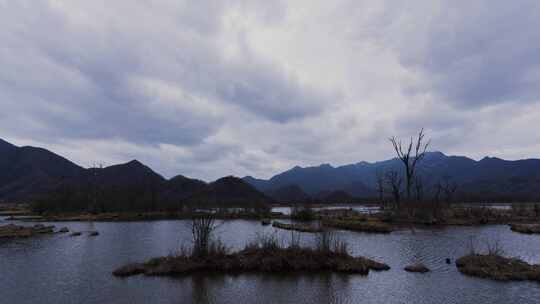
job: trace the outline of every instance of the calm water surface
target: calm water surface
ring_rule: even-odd
[[[181,247],[190,244],[190,221],[157,221],[151,222],[108,223],[54,223],[58,228],[64,226],[77,231],[100,230],[100,236],[93,238],[87,236],[73,237],[66,235],[45,236],[32,239],[0,241],[0,303],[251,303],[475,303],[540,303],[540,284],[528,282],[505,283],[468,277],[460,274],[453,265],[445,265],[444,258],[449,257],[453,259],[467,253],[471,237],[481,244],[487,239],[498,240],[508,255],[520,257],[531,263],[540,263],[540,236],[523,235],[511,232],[507,226],[463,227],[451,227],[439,229],[405,229],[388,235],[368,234],[340,231],[340,237],[348,241],[352,254],[366,256],[386,262],[393,268],[386,272],[371,272],[368,276],[325,274],[293,275],[200,275],[181,278],[164,278],[139,276],[121,279],[112,276],[110,271],[124,264],[173,253]],[[271,226],[262,227],[259,222],[238,220],[224,223],[218,233],[221,239],[233,248],[240,248],[261,233],[276,233],[286,242],[290,237],[290,232],[274,230]],[[403,266],[421,261],[433,270],[427,274],[415,274],[402,271]],[[302,242],[306,245],[312,244],[314,236],[302,233]]]

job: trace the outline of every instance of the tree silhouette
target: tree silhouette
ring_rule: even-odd
[[[411,190],[414,180],[416,169],[418,164],[424,157],[427,149],[430,143],[430,139],[424,144],[424,129],[422,128],[419,133],[416,139],[414,141],[412,136],[408,145],[405,149],[401,141],[394,136],[389,139],[393,146],[398,158],[399,158],[404,165],[405,169],[405,181],[407,200],[411,200]],[[414,145],[414,155],[412,155],[413,149]]]

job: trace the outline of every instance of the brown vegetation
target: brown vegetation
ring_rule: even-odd
[[[23,238],[30,237],[43,234],[49,234],[54,233],[54,226],[46,226],[39,224],[32,226],[21,226],[10,224],[8,225],[0,226],[0,238]]]
[[[114,271],[113,275],[121,277],[142,274],[151,276],[162,275],[172,276],[189,274],[204,271],[232,273],[251,272],[279,273],[286,272],[317,272],[328,271],[366,275],[372,270],[389,270],[390,266],[362,257],[352,257],[346,251],[346,246],[340,242],[332,242],[333,238],[327,235],[326,239],[319,242],[318,248],[303,248],[295,244],[285,247],[272,237],[262,237],[246,246],[243,250],[235,253],[228,253],[224,251],[219,251],[203,257],[183,253],[179,255],[153,259],[145,263],[129,264]]]
[[[525,280],[540,281],[540,265],[532,265],[516,258],[509,258],[494,254],[488,254],[484,255],[478,254],[471,254],[460,258],[456,262],[456,266],[460,272],[468,275],[502,281],[519,280]]]
[[[392,232],[392,227],[388,224],[383,222],[377,221],[363,221],[347,219],[330,219],[326,220],[323,220],[323,226],[347,230],[366,232],[375,233],[388,233]]]
[[[92,214],[90,213],[76,213],[54,214],[21,218],[17,218],[17,220],[38,221],[55,222],[62,221],[101,221],[105,222],[122,221],[144,221],[182,219],[192,219],[208,213],[203,211],[199,212],[192,212],[113,212]],[[217,219],[229,220],[238,219],[260,219],[261,217],[276,218],[285,218],[286,216],[275,213],[239,212],[225,212],[219,211],[212,214]]]
[[[386,265],[366,258],[341,255],[330,252],[326,253],[307,248],[280,248],[269,250],[258,248],[247,248],[239,252],[220,256],[213,256],[203,259],[199,259],[188,256],[181,256],[157,258],[142,264],[130,264],[113,271],[114,276],[128,276],[143,273],[147,275],[183,275],[195,272],[208,271],[233,273],[246,272],[270,272],[274,273],[289,272],[329,271],[367,275],[370,270],[386,270],[390,268]]]
[[[540,234],[540,225],[517,224],[511,224],[510,226],[512,231],[513,231],[526,234]]]
[[[292,272],[315,271],[332,271],[346,273],[368,274],[369,270],[388,270],[389,266],[366,258],[350,256],[347,251],[347,245],[335,237],[331,232],[325,231],[318,236],[317,248],[300,248],[298,235],[291,233],[291,243],[286,247],[281,244],[274,235],[266,236],[260,236],[254,241],[246,245],[243,250],[230,254],[227,249],[220,241],[213,238],[213,233],[216,229],[215,219],[210,215],[192,220],[193,248],[189,251],[184,249],[178,255],[152,259],[145,263],[129,264],[114,271],[113,275],[122,277],[139,274],[152,275],[183,275],[195,272],[207,271],[233,273],[248,272]]]
[[[306,225],[300,224],[289,224],[283,223],[276,221],[275,220],[272,224],[273,227],[286,230],[290,230],[302,232],[315,233],[321,232],[323,230],[319,227],[314,227]]]

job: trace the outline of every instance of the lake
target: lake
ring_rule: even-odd
[[[301,303],[506,303],[540,303],[540,284],[529,282],[498,282],[464,276],[458,272],[454,264],[446,265],[445,258],[455,259],[468,252],[471,238],[482,248],[487,240],[499,240],[507,255],[520,257],[530,263],[540,263],[540,236],[516,234],[504,225],[474,227],[408,228],[385,235],[341,231],[337,232],[341,239],[348,241],[351,254],[377,259],[390,265],[392,270],[384,272],[370,272],[369,276],[334,274],[271,275],[256,274],[230,275],[204,274],[179,278],[170,278],[135,276],[123,279],[111,276],[112,270],[127,263],[173,253],[183,246],[190,246],[190,221],[177,221],[91,223],[81,222],[53,223],[58,228],[65,226],[74,231],[99,230],[99,237],[55,235],[26,239],[0,241],[0,303]],[[290,232],[260,225],[258,221],[236,220],[223,223],[218,230],[218,237],[232,248],[240,248],[259,234],[276,233],[285,243],[290,237]],[[429,274],[406,273],[402,267],[415,262],[422,262],[433,270]],[[314,235],[302,234],[302,244],[309,245],[313,243]]]

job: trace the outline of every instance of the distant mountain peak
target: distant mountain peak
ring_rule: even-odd
[[[10,147],[15,148],[18,147],[0,138],[0,147]]]
[[[235,182],[244,182],[241,178],[233,176],[234,175],[230,175],[228,176],[222,177],[216,180],[214,183],[218,183]]]
[[[327,168],[331,169],[335,168],[331,165],[332,164],[326,163],[319,165],[319,168]]]
[[[484,157],[480,160],[480,162],[493,161],[502,161],[502,159],[495,157],[486,156]]]
[[[443,153],[439,151],[433,151],[431,152],[426,152],[424,158],[424,159],[431,160],[435,160],[444,159],[448,157],[448,156]]]
[[[443,153],[444,152],[438,151],[428,151],[424,154],[432,156],[439,156],[443,157],[448,156]]]
[[[126,163],[126,165],[140,166],[144,166],[144,164],[143,164],[139,161],[136,159],[134,159]]]

